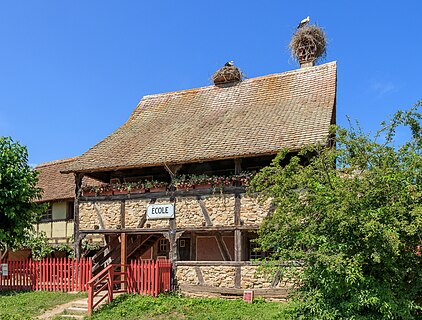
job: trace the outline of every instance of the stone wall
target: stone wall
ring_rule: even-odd
[[[117,201],[102,201],[100,202],[84,202],[80,203],[79,208],[79,226],[80,230],[94,230],[96,225],[101,229],[115,229],[121,224],[120,217],[120,208],[121,204]]]
[[[213,226],[234,226],[235,206],[235,196],[232,194],[213,194],[203,196],[199,199],[196,197],[180,197],[176,198],[175,206],[176,210],[176,224],[177,228],[191,227],[202,227],[210,224]],[[93,230],[96,224],[101,229],[114,229],[121,224],[120,217],[120,211],[121,205],[120,201],[98,201],[94,202],[89,201],[79,203],[80,230]],[[243,225],[259,225],[268,213],[270,206],[270,200],[260,206],[256,198],[243,195],[241,196],[240,217]],[[145,198],[140,199],[129,199],[125,201],[125,227],[129,229],[141,228],[140,223],[146,213],[147,206],[151,203],[151,199]],[[143,228],[169,228],[169,220],[149,220],[143,224]],[[156,200],[155,203],[169,203],[171,199],[167,196]]]
[[[178,285],[201,286],[224,288],[256,289],[275,288],[290,288],[291,284],[285,279],[274,281],[275,276],[272,274],[267,274],[260,271],[256,265],[243,265],[239,264],[239,266],[218,264],[216,261],[213,265],[186,265],[186,264],[178,266],[176,276]],[[240,268],[240,285],[236,285],[236,268]]]

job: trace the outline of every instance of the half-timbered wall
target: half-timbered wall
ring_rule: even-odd
[[[204,227],[208,226],[219,227],[226,227],[235,226],[235,211],[236,204],[235,195],[231,194],[215,194],[198,197],[177,197],[175,201],[176,215],[176,227],[181,228]],[[121,211],[121,201],[82,201],[79,208],[80,230],[109,229],[118,229],[122,228]],[[144,221],[148,204],[152,203],[152,199],[144,198],[143,199],[129,200],[125,200],[124,228],[128,229],[145,228],[169,228],[169,220],[150,220]],[[259,226],[264,218],[268,213],[270,208],[270,200],[263,204],[258,203],[257,199],[243,194],[240,198],[240,223],[244,226]],[[170,197],[154,200],[155,203],[170,203]]]

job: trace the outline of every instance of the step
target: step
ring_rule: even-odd
[[[86,314],[88,310],[89,309],[85,308],[71,306],[71,307],[65,309],[65,312],[71,315],[73,315]]]
[[[62,318],[75,319],[83,319],[86,317],[82,315],[65,314],[62,314],[58,317]]]

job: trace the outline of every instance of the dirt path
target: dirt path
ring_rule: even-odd
[[[50,319],[64,312],[65,309],[70,307],[73,305],[72,304],[80,302],[82,303],[86,302],[87,298],[81,298],[83,299],[78,298],[78,299],[73,300],[64,304],[59,305],[55,307],[52,309],[48,310],[43,314],[37,317],[36,319]]]

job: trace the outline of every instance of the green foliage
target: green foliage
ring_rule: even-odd
[[[421,316],[422,278],[422,257],[417,247],[421,245],[422,225],[422,165],[421,114],[417,112],[418,104],[409,111],[399,111],[387,125],[372,139],[358,128],[336,128],[336,149],[323,146],[309,146],[290,159],[286,150],[279,153],[270,166],[263,169],[252,182],[251,191],[260,193],[263,199],[272,198],[277,210],[267,218],[260,230],[258,242],[262,249],[273,252],[272,259],[276,261],[290,261],[293,267],[282,270],[294,277],[297,287],[294,306],[291,310],[292,318],[297,319],[415,319]],[[411,127],[412,138],[400,147],[394,145],[395,128],[402,125]]]
[[[37,234],[31,232],[26,234],[21,246],[26,248],[31,249],[32,257],[33,259],[38,260],[42,259],[49,256],[54,250],[52,246],[48,243],[48,238],[45,232],[41,232]]]
[[[13,142],[10,137],[0,137],[0,239],[0,243],[6,244],[10,247],[15,246],[23,237],[28,230],[32,229],[32,224],[35,223],[38,216],[42,211],[43,207],[33,202],[41,198],[42,190],[37,187],[38,177],[38,173],[27,164],[28,156],[26,147],[22,146],[18,142]]]
[[[258,314],[260,319],[284,319],[283,312],[286,306],[285,304],[274,302],[265,302],[260,300],[252,304],[246,303],[241,300],[231,300],[211,298],[187,298],[170,295],[161,295],[155,298],[154,297],[137,295],[124,295],[118,297],[110,304],[103,307],[98,311],[93,313],[92,319],[164,319],[172,319],[176,320],[180,319],[193,320],[199,319],[232,320],[236,319],[251,320],[257,319]]]

